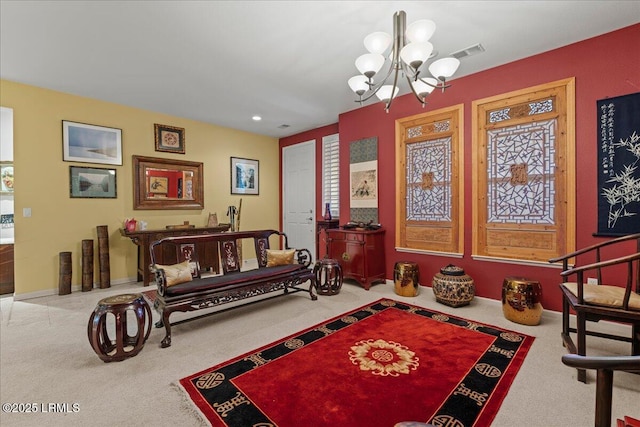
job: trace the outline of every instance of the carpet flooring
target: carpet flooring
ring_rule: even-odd
[[[338,296],[320,296],[315,302],[301,292],[173,326],[172,347],[159,348],[165,330],[154,328],[142,351],[136,356],[120,362],[105,363],[98,358],[87,340],[87,321],[99,300],[114,295],[151,290],[138,282],[61,296],[53,295],[18,301],[8,297],[0,298],[0,399],[3,404],[35,403],[38,408],[55,404],[56,412],[0,412],[0,425],[4,427],[60,426],[97,427],[118,425],[199,427],[206,425],[178,386],[179,379],[210,368],[355,309],[385,298],[533,336],[535,340],[492,422],[492,427],[508,427],[524,425],[528,427],[593,426],[595,401],[595,372],[588,371],[588,384],[578,383],[574,369],[564,366],[559,359],[566,353],[560,337],[561,315],[545,309],[540,326],[517,325],[503,317],[500,301],[476,297],[469,306],[453,308],[437,303],[430,288],[424,286],[417,297],[397,297],[392,283],[374,285],[368,292],[354,282],[346,280]],[[620,418],[627,415],[640,420],[640,376],[621,372],[614,375],[613,418]],[[630,354],[629,344],[589,336],[588,351],[594,355]],[[626,332],[628,328],[606,322],[595,326],[604,332]],[[176,322],[185,319],[194,313],[174,313]],[[311,395],[308,401],[312,407],[321,396]],[[380,424],[365,427],[393,427]],[[494,285],[499,288],[502,282],[500,278]],[[154,322],[160,319],[153,311]],[[370,393],[384,393],[382,389]]]

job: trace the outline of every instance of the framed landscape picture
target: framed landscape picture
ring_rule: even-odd
[[[170,152],[174,153],[185,154],[185,129],[177,127],[158,124],[154,124],[155,142],[155,150],[161,152]]]
[[[117,165],[122,165],[122,130],[120,129],[93,125],[68,121],[63,121],[63,160],[68,161]]]
[[[259,161],[256,160],[231,157],[231,194],[244,194],[259,195]]]
[[[117,198],[116,177],[116,169],[110,169],[96,168],[86,167],[70,166],[70,198]]]

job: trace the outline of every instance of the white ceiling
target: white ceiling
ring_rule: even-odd
[[[455,78],[464,76],[640,22],[640,1],[38,1],[0,1],[0,78],[276,137],[281,137],[337,122],[339,114],[359,107],[346,82],[356,73],[354,59],[365,51],[362,41],[372,31],[393,32],[393,12],[403,9],[407,14],[407,24],[419,19],[432,19],[438,27],[431,40],[441,57],[478,43],[485,47],[486,52],[463,59]],[[264,117],[260,123],[250,120],[255,113]],[[291,127],[279,129],[284,123]]]

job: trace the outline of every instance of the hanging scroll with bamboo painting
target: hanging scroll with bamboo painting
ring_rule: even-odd
[[[598,224],[597,235],[606,236],[618,236],[640,232],[640,93],[626,95],[597,101],[598,117]]]

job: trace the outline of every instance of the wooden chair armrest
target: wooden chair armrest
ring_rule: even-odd
[[[150,269],[155,278],[155,282],[157,287],[157,291],[159,295],[164,296],[166,289],[166,275],[164,269],[158,268],[154,265],[150,265]]]
[[[311,252],[307,249],[296,249],[296,259],[299,265],[300,264],[306,266],[304,267],[309,267],[311,263],[312,257]]]
[[[597,370],[602,369],[613,370],[636,371],[640,371],[640,356],[582,356],[575,354],[567,354],[562,356],[562,363],[570,367],[585,369],[593,369]]]
[[[613,259],[590,264],[566,270],[559,274],[564,277],[581,272],[605,267],[618,264],[629,262],[640,259],[640,252],[637,253]]]
[[[598,248],[624,241],[636,239],[640,239],[640,233],[628,235],[598,243],[578,250],[571,253],[560,256],[555,258],[549,259],[549,263],[554,263],[575,257],[575,256],[589,252],[598,249]]]

